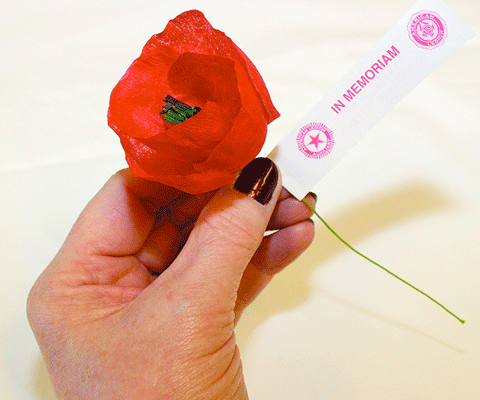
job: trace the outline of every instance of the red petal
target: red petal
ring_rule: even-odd
[[[224,33],[214,29],[199,11],[189,11],[170,21],[163,32],[152,37],[145,46],[140,57],[135,60],[112,92],[108,116],[109,124],[119,136],[131,169],[135,175],[167,184],[189,193],[199,193],[213,190],[232,181],[238,171],[256,156],[264,143],[267,124],[279,116],[272,103],[262,78],[251,61]],[[186,121],[176,125],[165,122],[161,113],[167,94],[192,106],[199,106],[203,109],[198,114]]]
[[[148,54],[155,53],[158,46],[163,45],[173,47],[179,52],[190,52],[200,54],[211,54],[229,57],[236,60],[241,63],[248,72],[251,81],[263,101],[263,105],[267,118],[267,123],[271,122],[280,116],[279,112],[274,107],[267,89],[262,77],[252,62],[240,48],[227,36],[222,32],[213,28],[206,19],[203,13],[197,10],[191,10],[181,14],[169,22],[163,32],[153,36],[144,48],[142,54]]]

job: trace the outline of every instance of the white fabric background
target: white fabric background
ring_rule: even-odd
[[[460,49],[398,105],[316,188],[319,212],[351,244],[444,303],[468,321],[464,326],[420,295],[345,248],[318,222],[315,243],[299,260],[278,276],[246,313],[237,330],[251,399],[273,400],[294,399],[449,399],[480,400],[480,45],[480,34]],[[240,1],[2,0],[0,8],[0,398],[4,400],[55,399],[41,357],[25,317],[25,301],[32,283],[56,253],[79,212],[113,172],[126,166],[118,139],[105,123],[109,93],[152,34],[162,31],[168,20],[193,7],[203,11],[213,26],[226,32],[249,56],[259,68],[282,117],[271,125],[264,155],[413,4],[415,0],[288,0]],[[480,32],[480,5],[478,0],[448,0],[449,4],[475,32]]]

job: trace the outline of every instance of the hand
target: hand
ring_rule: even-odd
[[[265,206],[231,187],[224,187],[215,193],[188,195],[160,184],[133,177],[127,169],[113,176],[87,206],[76,222],[59,252],[34,285],[28,299],[28,317],[44,357],[58,399],[129,399],[247,399],[239,351],[235,341],[234,327],[242,312],[278,272],[300,255],[312,241],[314,233],[310,210],[281,187],[281,177],[274,186],[271,199]],[[265,228],[278,232],[264,237]],[[309,194],[309,202],[314,205],[315,199]]]

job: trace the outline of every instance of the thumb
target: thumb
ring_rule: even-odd
[[[257,158],[248,164],[242,171],[233,186],[228,186],[221,189],[203,209],[187,242],[175,261],[170,267],[184,269],[184,283],[189,289],[194,288],[191,294],[207,302],[221,307],[234,306],[237,290],[244,271],[261,242],[281,190],[281,179],[278,169],[272,161],[266,158]]]

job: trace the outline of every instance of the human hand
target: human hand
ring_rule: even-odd
[[[56,257],[38,279],[29,296],[27,308],[29,320],[42,352],[58,399],[129,399],[247,399],[239,352],[235,342],[234,327],[242,312],[271,280],[273,276],[300,255],[313,240],[314,230],[310,210],[281,187],[281,179],[273,180],[276,168],[271,168],[263,191],[257,201],[230,186],[203,195],[188,195],[160,184],[133,177],[128,170],[120,171],[111,178],[82,212]],[[252,172],[267,167],[265,159],[256,159],[244,169],[234,186],[246,193],[254,186]],[[268,201],[268,183],[272,184],[271,199],[265,206],[259,202],[262,196]],[[265,228],[278,232],[264,237]],[[315,199],[309,194],[308,201],[314,205]]]

